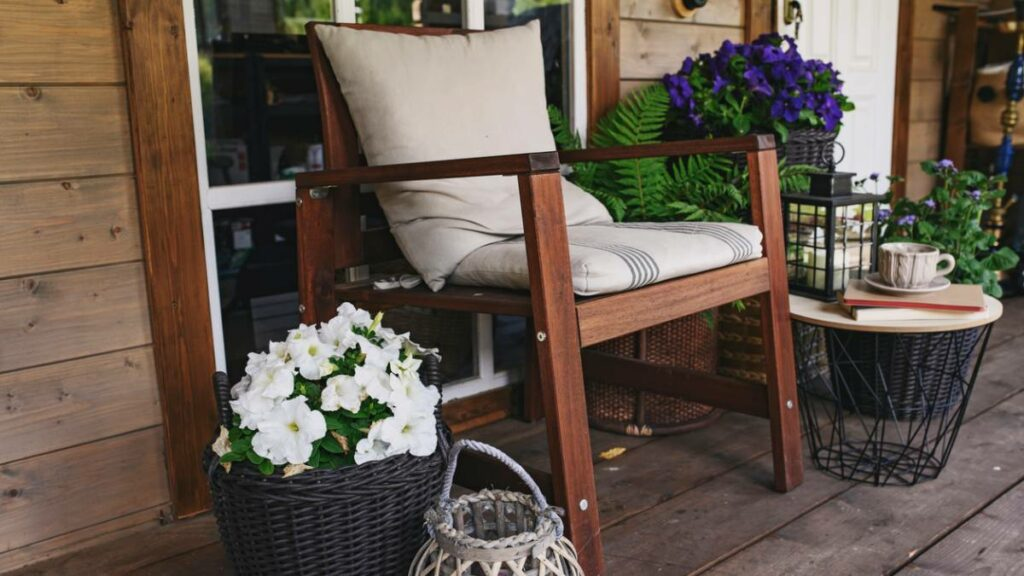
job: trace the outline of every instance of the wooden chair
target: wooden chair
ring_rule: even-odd
[[[535,366],[547,428],[552,470],[550,478],[538,473],[540,485],[549,487],[555,502],[566,509],[566,525],[588,576],[603,574],[600,528],[584,391],[584,373],[593,370],[606,381],[770,419],[776,490],[785,492],[800,484],[803,476],[786,269],[775,146],[771,136],[677,142],[630,147],[525,154],[369,167],[360,162],[358,138],[345,102],[318,39],[311,22],[307,30],[322,112],[325,170],[297,176],[297,206],[300,309],[304,323],[311,323],[331,318],[341,300],[375,308],[408,305],[435,309],[522,316],[532,319]],[[621,293],[585,298],[574,297],[559,168],[562,163],[730,152],[745,152],[750,171],[752,218],[764,235],[762,258]],[[369,282],[337,283],[336,270],[402,257],[386,228],[362,230],[363,210],[375,204],[357,188],[362,184],[480,176],[501,175],[518,177],[529,267],[530,291],[449,286],[434,294],[427,289],[375,291]],[[766,386],[599,353],[585,347],[753,295],[762,298],[763,340],[768,351]],[[460,30],[336,24],[406,34],[462,34]],[[460,484],[505,479],[495,476],[472,478],[461,475]]]

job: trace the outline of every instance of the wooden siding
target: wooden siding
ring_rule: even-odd
[[[682,19],[675,14],[668,0],[620,0],[620,64],[622,83],[619,88],[625,94],[646,82],[658,80],[665,74],[677,71],[684,57],[716,49],[726,39],[739,42],[744,40],[744,16],[747,0],[721,0],[709,3],[705,8],[699,9],[691,19]]]
[[[167,515],[168,495],[163,436],[145,280],[117,0],[36,1],[5,0],[0,19],[0,209],[0,415],[0,572],[101,535]]]

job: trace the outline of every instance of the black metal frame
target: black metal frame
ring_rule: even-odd
[[[804,427],[814,466],[837,478],[877,485],[909,485],[938,477],[950,457],[991,334],[992,324],[977,328],[949,332],[894,334],[855,332],[795,323],[798,382]]]

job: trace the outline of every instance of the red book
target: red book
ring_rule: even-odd
[[[981,285],[955,284],[944,290],[927,294],[909,295],[895,295],[883,293],[872,288],[862,280],[851,280],[846,289],[840,296],[844,305],[854,307],[908,308],[973,312],[985,310],[983,291]]]

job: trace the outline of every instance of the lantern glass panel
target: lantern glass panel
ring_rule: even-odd
[[[787,264],[791,292],[834,301],[837,292],[842,291],[851,279],[862,278],[872,271],[876,241],[876,229],[877,197],[866,193],[827,198],[802,195],[783,195],[787,251]]]

